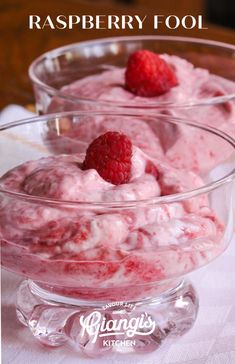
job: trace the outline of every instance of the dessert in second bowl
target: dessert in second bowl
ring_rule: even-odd
[[[177,56],[164,54],[159,55],[146,50],[140,50],[130,55],[126,68],[112,68],[100,74],[86,77],[61,88],[62,93],[82,100],[87,98],[96,100],[101,110],[107,110],[112,106],[120,104],[126,107],[133,107],[137,108],[146,106],[144,113],[152,113],[156,112],[148,106],[161,104],[160,113],[182,118],[186,120],[191,119],[201,124],[210,125],[226,132],[231,136],[235,136],[235,104],[233,100],[222,103],[213,102],[210,106],[188,108],[172,107],[171,105],[179,105],[187,100],[196,104],[205,98],[210,98],[235,93],[235,83],[210,73],[205,69],[195,67],[187,61]],[[200,131],[195,129],[194,132],[187,133],[183,128],[167,125],[157,131],[151,123],[142,132],[142,139],[146,141],[151,133],[157,133],[165,153],[172,165],[184,168],[192,168],[197,172],[199,162],[209,166],[220,162],[221,154],[216,145],[212,143],[209,137],[205,140]],[[66,124],[61,126],[59,138],[61,140],[57,144],[59,151],[63,151],[63,146],[69,145],[70,151],[66,148],[65,152],[74,152],[78,150],[77,141],[81,142],[81,130],[77,130],[75,126]],[[59,96],[54,96],[48,110],[49,112],[74,110],[78,108],[87,110],[92,106],[88,103],[74,104]],[[134,135],[134,129],[139,127],[133,119],[133,126],[121,124],[119,130],[128,134],[132,129],[132,139]],[[179,153],[186,144],[191,157],[186,162]],[[103,117],[93,127],[105,130],[106,121]],[[54,143],[58,135],[54,134]],[[223,153],[227,154],[226,145]],[[53,140],[53,132],[49,135]],[[85,133],[86,138],[89,133]]]

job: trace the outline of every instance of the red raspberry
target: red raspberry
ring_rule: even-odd
[[[86,152],[86,156],[83,165],[83,169],[95,169],[103,179],[116,185],[126,183],[130,180],[131,168],[132,146],[131,142],[127,136],[121,133],[113,131],[109,131],[95,139],[89,146]]]
[[[149,97],[158,96],[165,93],[178,84],[177,78],[172,68],[161,58],[156,54],[150,51],[146,50],[139,50],[134,53],[129,57],[126,71],[125,76],[126,88],[133,93],[140,96]]]

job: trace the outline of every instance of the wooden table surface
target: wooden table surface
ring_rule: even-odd
[[[41,16],[65,14],[65,15],[74,14],[80,15],[85,14],[95,15],[100,14],[118,14],[143,15],[164,14],[168,15],[173,13],[179,16],[183,14],[201,14],[203,10],[202,7],[202,0],[195,0],[191,1],[182,0],[178,0],[173,11],[172,1],[166,0],[161,0],[154,6],[155,0],[136,0],[136,5],[127,6],[115,4],[110,0],[99,1],[57,0],[36,0],[32,1],[24,0],[1,0],[0,11],[0,74],[1,78],[0,89],[0,108],[12,103],[16,103],[24,105],[34,102],[33,94],[27,70],[31,62],[42,53],[53,48],[74,42],[85,40],[112,36],[129,35],[152,34],[180,35],[218,40],[235,44],[235,32],[231,30],[207,24],[208,29],[204,30],[193,29],[191,30],[186,30],[182,28],[173,31],[164,27],[154,31],[150,22],[145,24],[144,30],[81,30],[77,29],[69,30],[53,30],[49,29],[39,30],[28,30],[28,18],[29,14],[37,14]]]

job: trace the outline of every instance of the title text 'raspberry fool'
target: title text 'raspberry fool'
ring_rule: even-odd
[[[92,29],[101,30],[110,30],[114,29],[119,30],[132,29],[143,30],[146,24],[150,22],[154,31],[164,26],[166,28],[173,30],[181,27],[189,30],[194,28],[201,29],[208,29],[204,26],[202,15],[195,16],[191,15],[184,15],[182,18],[175,15],[155,15],[151,16],[143,15],[90,15],[65,15],[61,14],[56,16],[46,15],[48,16],[40,16],[35,14],[33,15],[29,15],[29,20],[28,25],[29,29],[34,30],[52,29],[53,30],[66,30],[79,29],[88,30]]]

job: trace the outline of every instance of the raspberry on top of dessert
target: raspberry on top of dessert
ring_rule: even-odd
[[[155,53],[151,52],[147,50],[139,50],[130,55],[125,73],[125,80],[126,88],[130,91],[137,95],[145,97],[151,97],[158,96],[165,93],[178,84],[177,78],[172,67],[168,64],[165,60]]]

